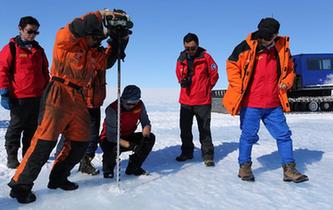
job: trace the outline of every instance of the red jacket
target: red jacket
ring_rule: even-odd
[[[140,119],[142,111],[142,106],[143,104],[141,100],[131,111],[124,111],[122,110],[120,114],[120,129],[121,137],[129,135],[134,133],[137,128],[138,123]],[[103,127],[100,136],[100,141],[104,141],[107,137],[107,127],[106,118],[103,123]],[[111,107],[116,113],[117,111],[117,100],[112,103],[108,106]],[[113,116],[113,120],[116,121],[116,115]],[[113,127],[109,129],[116,129],[116,127]],[[116,135],[115,131],[111,132]]]
[[[278,81],[277,57],[277,53],[274,47],[268,49],[264,49],[256,54],[256,63],[254,72],[253,77],[249,84],[249,87],[243,98],[242,102],[242,106],[256,108],[274,108],[280,106],[279,96]]]
[[[22,46],[19,38],[12,38],[9,42],[15,42],[16,49],[15,62],[15,66],[12,73],[10,69],[12,64],[13,57],[10,50],[9,44],[4,46],[0,53],[0,89],[8,89],[11,97],[17,98],[21,98],[40,97],[49,80],[48,61],[43,48],[39,46],[36,41],[34,45],[31,50],[28,49]]]
[[[217,82],[218,78],[218,67],[212,57],[207,53],[205,49],[198,47],[197,57],[193,60],[193,71],[192,82],[189,88],[181,88],[180,92],[179,103],[189,105],[204,105],[211,104],[211,90]],[[186,51],[182,51],[177,61],[176,68],[176,73],[179,83],[181,83],[182,79],[186,78],[188,70],[188,62],[186,56]]]

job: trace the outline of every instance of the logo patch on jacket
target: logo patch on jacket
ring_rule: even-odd
[[[212,65],[211,63],[211,68],[212,70],[216,70],[217,68],[217,66],[214,62]]]
[[[27,58],[29,56],[26,54],[19,54],[18,57],[21,58]]]

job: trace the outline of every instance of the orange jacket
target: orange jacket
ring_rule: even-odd
[[[51,70],[51,75],[57,77],[63,78],[67,82],[71,82],[81,87],[86,87],[93,78],[94,72],[96,70],[106,70],[107,66],[107,59],[110,53],[110,49],[99,53],[96,48],[90,48],[87,43],[87,36],[92,35],[97,36],[101,36],[103,28],[102,25],[102,16],[98,11],[94,13],[89,13],[79,19],[76,19],[57,32],[53,53],[53,60]]]
[[[256,33],[251,33],[246,39],[235,48],[232,54],[228,59],[226,65],[227,74],[229,83],[228,88],[222,100],[222,102],[227,111],[232,115],[235,115],[239,113],[241,102],[247,89],[248,89],[250,80],[254,71],[256,54],[256,50],[258,45],[258,39],[255,39]],[[295,75],[294,68],[294,64],[291,55],[289,47],[289,37],[284,37],[278,36],[275,40],[275,47],[277,51],[278,55],[278,74],[279,72],[278,85],[282,83],[288,85],[286,90],[279,89],[279,99],[282,107],[284,111],[289,112],[290,110],[287,94],[287,90],[291,88],[293,84]]]

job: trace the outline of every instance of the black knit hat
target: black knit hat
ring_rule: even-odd
[[[261,20],[258,25],[258,37],[264,39],[268,41],[272,39],[275,33],[276,34],[279,32],[280,24],[278,21],[273,18],[268,18],[270,17],[262,19]]]
[[[128,100],[135,101],[140,99],[141,97],[141,92],[140,88],[134,85],[129,85],[125,87],[121,96],[121,99],[124,100]]]

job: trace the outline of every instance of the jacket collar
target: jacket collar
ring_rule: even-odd
[[[206,51],[204,48],[200,47],[199,46],[194,59],[201,58],[205,57],[204,56],[204,54]],[[187,59],[187,55],[185,50],[181,52],[179,58],[178,56],[178,60],[179,62],[183,62]]]
[[[252,50],[258,50],[255,48],[257,48],[259,41],[258,35],[258,31],[254,31],[256,32],[251,33],[247,36],[246,41],[249,46]],[[278,49],[280,49],[284,47],[284,46],[289,47],[289,37],[287,36],[277,36],[274,41],[275,43],[275,47]]]
[[[10,40],[14,42],[20,47],[25,48],[25,44],[19,35],[15,37]],[[31,42],[32,47],[35,48],[40,48],[40,46],[38,42],[34,40],[34,41]]]

